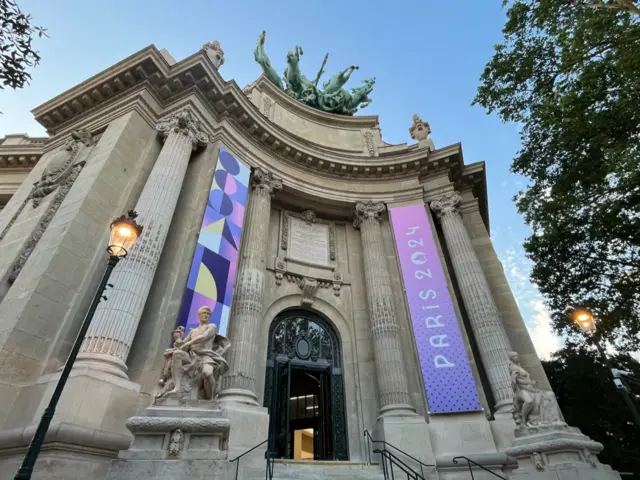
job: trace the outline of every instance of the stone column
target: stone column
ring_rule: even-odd
[[[220,399],[258,405],[256,387],[256,373],[258,342],[261,331],[260,326],[263,320],[263,309],[266,259],[272,197],[274,192],[282,189],[282,182],[271,174],[261,169],[257,169],[253,171],[249,200],[249,207],[244,224],[242,253],[237,280],[232,301],[229,324],[229,337],[233,346],[228,353],[229,372],[222,378]]]
[[[370,318],[377,379],[380,398],[380,415],[414,415],[415,411],[410,402],[407,377],[404,365],[401,342],[389,272],[387,267],[379,218],[386,208],[383,203],[356,203],[356,219],[353,225],[361,230],[364,271]]]
[[[77,361],[77,366],[89,366],[126,378],[126,362],[151,286],[182,186],[192,152],[209,141],[209,136],[186,108],[165,121],[158,123],[156,127],[165,142],[135,207],[139,217],[138,221],[143,227],[143,233],[125,259],[119,263],[110,278],[110,282],[114,287],[106,291],[107,300],[100,303],[87,334]]]
[[[480,262],[473,247],[471,240],[463,222],[459,209],[461,198],[457,191],[445,195],[439,199],[431,202],[431,208],[437,215],[441,224],[446,244],[464,303],[496,404],[496,413],[509,413],[512,408],[512,391],[508,363],[509,341]]]

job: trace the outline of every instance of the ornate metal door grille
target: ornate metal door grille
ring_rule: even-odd
[[[278,382],[275,370],[276,364],[280,369],[283,361],[301,367],[307,366],[314,369],[326,366],[330,372],[330,403],[327,410],[331,415],[332,437],[329,441],[331,458],[338,460],[349,460],[346,423],[344,403],[344,386],[341,357],[340,342],[333,328],[319,316],[305,310],[291,310],[280,313],[273,321],[269,331],[265,385],[264,406],[272,411],[278,409],[274,395],[279,396],[274,384]],[[278,448],[274,444],[271,448]]]

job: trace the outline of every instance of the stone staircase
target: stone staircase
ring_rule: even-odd
[[[322,480],[326,479],[355,480],[385,480],[381,466],[375,463],[338,461],[316,461],[294,460],[276,460],[274,463],[273,480]]]

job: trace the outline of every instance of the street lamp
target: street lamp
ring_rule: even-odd
[[[103,294],[107,286],[114,287],[107,283],[113,269],[120,259],[124,258],[142,232],[142,227],[135,222],[137,215],[136,211],[129,211],[127,215],[116,218],[110,225],[110,236],[108,248],[109,258],[106,269],[76,338],[49,403],[42,416],[24,459],[21,467],[15,476],[13,480],[31,480],[33,469],[43,444],[47,432],[54,415],[55,410],[84,339],[98,305],[102,298],[107,299]]]
[[[636,424],[640,429],[640,416],[633,401],[630,396],[627,386],[623,383],[620,377],[624,373],[620,370],[614,369],[606,353],[599,340],[599,336],[596,334],[597,322],[591,313],[587,310],[583,309],[573,311],[573,318],[587,336],[590,337],[597,348],[612,376],[615,386],[620,392],[631,413]]]

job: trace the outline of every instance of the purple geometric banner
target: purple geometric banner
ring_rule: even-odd
[[[430,226],[423,203],[414,205],[391,208],[390,213],[399,259],[425,387],[431,414],[476,411],[482,409],[448,288],[443,268],[437,251],[434,234]]]
[[[194,255],[179,315],[178,325],[185,326],[186,332],[199,325],[197,312],[200,307],[209,306],[212,310],[210,322],[216,324],[221,335],[226,335],[236,273],[249,183],[250,171],[248,167],[223,147],[220,147],[217,163],[209,193]]]

